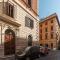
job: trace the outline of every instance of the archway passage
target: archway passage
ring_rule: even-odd
[[[32,36],[30,34],[28,37],[28,46],[32,46]]]
[[[15,54],[15,34],[13,30],[9,29],[8,28],[5,32],[4,41],[4,55],[10,55]]]

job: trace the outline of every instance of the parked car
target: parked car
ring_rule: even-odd
[[[40,46],[40,55],[46,55],[50,52],[49,51],[48,47],[46,47]]]
[[[15,57],[17,60],[32,60],[38,58],[39,58],[40,52],[40,48],[37,46],[30,46],[26,48],[22,54],[16,54]]]

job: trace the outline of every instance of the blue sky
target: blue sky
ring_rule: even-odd
[[[50,15],[54,13],[58,13],[57,14],[60,20],[60,0],[39,0],[39,15],[40,19]]]

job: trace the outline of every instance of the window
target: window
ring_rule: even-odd
[[[30,8],[31,6],[31,0],[28,0],[28,4]]]
[[[48,31],[46,27],[45,30],[46,33]]]
[[[51,47],[53,50],[53,43],[51,43]]]
[[[42,27],[42,24],[39,26]]]
[[[43,44],[40,44],[40,46],[43,46]]]
[[[53,20],[51,20],[51,23],[53,23]]]
[[[8,3],[6,3],[6,14],[9,16],[13,18],[14,16],[13,17],[14,13],[13,10],[14,12],[14,6],[12,4]]]
[[[34,24],[34,21],[28,17],[25,17],[25,26],[28,27],[33,28]]]
[[[30,19],[30,27],[33,28],[33,20]]]
[[[51,26],[51,31],[53,31],[53,26]]]
[[[51,39],[53,39],[53,33],[51,33]]]
[[[48,39],[48,33],[45,34],[45,39]]]
[[[47,25],[47,22],[45,22],[45,25]]]
[[[42,29],[40,29],[40,33],[42,33]]]
[[[40,34],[40,40],[42,40],[42,34]]]

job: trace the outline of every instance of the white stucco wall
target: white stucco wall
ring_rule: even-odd
[[[33,37],[33,41],[36,41],[39,40],[39,22],[37,18],[37,16],[33,16],[33,15],[31,16],[29,13],[26,12],[23,8],[21,8],[19,5],[16,4],[15,2],[13,2],[15,4],[15,8],[17,9],[15,11],[17,12],[15,13],[15,19],[18,20],[18,22],[20,22],[21,25],[21,27],[19,28],[19,35],[20,37],[27,38],[29,34],[30,35],[31,33],[32,37]],[[25,18],[26,16],[30,18],[34,21],[34,28],[32,29],[29,28],[30,28],[25,26]],[[31,12],[28,10],[28,12]],[[35,17],[35,18],[32,18]],[[17,1],[18,2],[18,1]],[[27,9],[26,9],[27,10]],[[33,17],[32,16],[33,16]],[[36,19],[35,19],[36,18]]]
[[[15,32],[16,36],[19,36],[20,38],[22,37],[22,38],[24,38],[24,39],[28,39],[28,37],[29,35],[32,35],[33,41],[39,41],[39,19],[37,18],[37,16],[34,15],[31,11],[24,7],[24,6],[22,6],[22,4],[20,5],[20,3],[18,2],[18,0],[15,1],[18,2],[19,4],[17,4],[13,0],[9,0],[10,3],[14,4],[14,21],[16,21],[22,25],[20,27],[18,27],[18,31],[16,31],[17,27],[5,22],[4,22],[2,20],[0,22],[2,24],[2,35],[0,35],[0,44],[3,48],[0,48],[0,51],[2,49],[2,52],[0,53],[0,56],[4,56],[4,34],[5,34],[5,30],[8,29],[9,25],[13,31]],[[33,29],[30,28],[25,26],[25,17],[28,17],[34,21],[34,28]],[[1,25],[0,25],[0,34],[1,34]],[[2,45],[1,45],[1,36],[2,36]],[[3,0],[0,0],[0,2],[3,1]],[[4,0],[6,2],[7,0]],[[23,9],[23,8],[25,8]],[[20,47],[19,48],[20,49]],[[22,6],[22,7],[21,6]],[[23,8],[22,8],[23,7]],[[16,33],[17,33],[17,34]],[[18,48],[17,49],[18,49]]]
[[[32,35],[33,38],[33,41],[36,41],[39,40],[39,22],[37,16],[34,15],[32,12],[22,5],[21,3],[18,2],[18,0],[15,0],[17,3],[19,3],[19,5],[15,3],[13,0],[9,0],[10,3],[12,4],[14,4],[14,19],[15,19],[15,21],[18,21],[22,25],[19,27],[19,31],[18,32],[19,37],[22,37],[22,38],[28,38],[28,35]],[[34,21],[34,28],[33,29],[30,29],[30,28],[25,26],[25,17],[27,16],[27,17],[31,18]],[[4,0],[4,2],[8,1],[8,0]],[[3,1],[3,0],[0,0]],[[22,7],[24,7],[22,8]],[[23,8],[25,8],[23,9]],[[21,6],[22,6],[22,7]],[[26,11],[25,11],[26,10]]]

